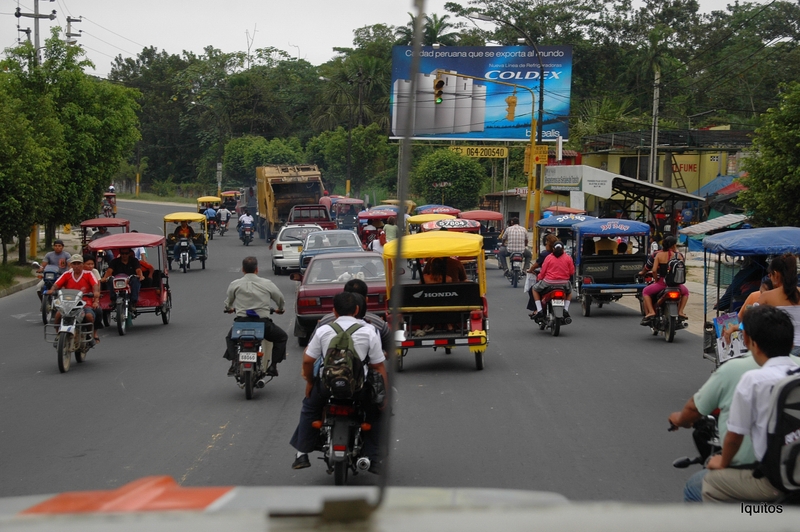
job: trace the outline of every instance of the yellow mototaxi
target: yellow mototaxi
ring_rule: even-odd
[[[444,214],[419,214],[408,217],[406,221],[407,225],[406,230],[407,233],[415,232],[413,233],[419,232],[421,225],[428,222],[452,219],[456,219],[456,216]]]
[[[385,244],[383,254],[386,272],[387,294],[391,294],[390,305],[395,302],[393,298],[399,298],[400,327],[396,334],[396,368],[402,372],[404,358],[410,348],[444,348],[447,354],[455,347],[467,347],[474,354],[476,369],[484,368],[484,352],[488,343],[488,305],[486,297],[486,277],[482,235],[444,231],[436,231],[410,235],[402,238],[402,257],[398,257],[398,239]],[[426,259],[430,265],[430,274],[423,274],[419,284],[401,284],[393,289],[394,269],[407,260]],[[476,260],[477,281],[467,281],[460,260]],[[448,275],[436,277],[437,259],[441,259]]]
[[[222,205],[226,207],[230,211],[237,214],[237,216],[240,214],[239,209],[239,204],[241,196],[242,195],[240,191],[232,190],[221,192]]]
[[[202,269],[205,269],[205,263],[208,258],[208,233],[206,216],[198,213],[190,212],[176,212],[165,215],[163,220],[164,224],[163,231],[166,238],[167,257],[169,268],[171,271],[173,260],[177,262],[179,267],[186,273],[186,269],[190,269],[189,261],[182,262],[180,257],[174,257],[174,249],[181,239],[176,232],[180,226],[180,222],[187,221],[194,231],[194,235],[191,239],[196,249],[196,255],[194,260],[199,260],[202,264]]]
[[[222,200],[220,197],[214,196],[203,196],[196,199],[198,213],[203,214],[210,207],[217,211],[219,211]],[[217,220],[216,217],[208,220],[207,227],[209,239],[212,240],[217,228]]]
[[[413,212],[417,205],[416,203],[410,200],[406,200],[406,214],[410,214]],[[381,201],[381,205],[386,205],[399,206],[400,203],[398,199],[387,199]]]

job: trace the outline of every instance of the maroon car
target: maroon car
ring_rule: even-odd
[[[362,279],[368,287],[367,310],[384,317],[386,311],[386,283],[383,261],[380,254],[371,252],[351,252],[347,253],[332,253],[313,257],[304,274],[292,273],[290,279],[302,282],[297,290],[295,327],[294,334],[301,346],[307,345],[318,320],[326,314],[333,312],[333,296],[342,291],[345,283],[354,278]]]

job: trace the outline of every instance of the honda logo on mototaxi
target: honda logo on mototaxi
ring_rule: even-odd
[[[459,293],[455,292],[438,292],[426,293],[423,291],[419,291],[421,292],[414,293],[412,297],[416,298],[443,297],[457,297]]]

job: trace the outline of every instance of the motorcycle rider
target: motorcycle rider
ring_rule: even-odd
[[[526,229],[519,225],[519,219],[515,217],[509,220],[509,226],[506,228],[501,237],[503,243],[499,249],[498,256],[500,267],[507,275],[508,269],[507,257],[514,253],[523,253],[524,261],[523,271],[529,268],[532,256],[531,251],[527,248],[528,244],[528,233]]]
[[[564,245],[559,241],[552,245],[553,252],[545,258],[538,276],[538,280],[532,289],[534,301],[537,313],[529,317],[534,320],[540,319],[543,315],[541,296],[542,292],[554,286],[561,285],[565,286],[566,296],[564,303],[564,308],[563,315],[566,319],[570,317],[568,310],[572,295],[571,282],[571,278],[575,273],[575,267],[572,258],[564,252]]]
[[[265,370],[266,374],[273,377],[278,376],[277,364],[285,359],[288,336],[285,332],[269,318],[270,306],[270,301],[274,301],[277,306],[275,313],[283,314],[285,310],[285,301],[282,292],[272,281],[258,276],[258,263],[256,257],[248,256],[242,262],[243,277],[230,283],[224,305],[226,312],[237,312],[234,321],[258,321],[264,323],[264,339],[273,343],[271,363]],[[231,361],[231,365],[228,371],[228,376],[234,375],[238,361],[235,356],[236,352],[236,344],[231,338],[232,327],[226,337],[226,351],[223,357]]]
[[[317,329],[309,342],[303,357],[302,374],[307,383],[299,423],[289,443],[298,451],[291,468],[300,469],[311,467],[307,454],[314,451],[319,437],[319,430],[312,427],[312,423],[321,418],[326,399],[319,380],[314,374],[314,367],[317,360],[325,355],[331,342],[336,335],[335,330],[328,324]],[[362,326],[351,334],[355,350],[362,362],[366,362],[364,366],[365,376],[367,371],[367,365],[381,374],[386,385],[388,381],[381,344],[374,327]],[[356,323],[367,324],[357,318],[361,311],[359,303],[363,300],[358,293],[342,292],[333,297],[335,321],[344,331]],[[371,461],[370,471],[377,473],[379,454],[380,428],[380,408],[365,408],[367,422],[372,424],[372,429],[364,433],[364,452]],[[369,387],[365,384],[362,393],[367,395]]]
[[[239,229],[239,233],[240,239],[243,239],[243,233],[242,228],[243,230],[244,225],[249,224],[252,226],[254,223],[254,218],[249,213],[248,209],[243,209],[243,214],[239,217],[238,222],[237,228]]]
[[[213,208],[212,204],[208,203],[206,208],[203,213],[206,217],[208,225],[216,221],[217,217],[217,211]]]
[[[93,338],[95,342],[99,342],[98,332],[94,326],[95,320],[95,309],[99,309],[100,291],[100,285],[92,272],[84,270],[84,258],[79,254],[73,254],[69,260],[71,270],[61,275],[55,282],[52,288],[46,293],[54,294],[61,289],[80,290],[84,295],[83,297],[87,304],[84,308],[85,315],[84,321],[93,324]],[[55,323],[60,323],[61,317],[60,311],[57,311],[55,317]]]
[[[173,260],[179,261],[180,253],[180,239],[185,238],[189,240],[189,250],[190,260],[194,260],[196,257],[196,247],[193,241],[195,234],[194,230],[189,224],[187,220],[182,220],[173,233],[176,238],[176,242],[173,249]]]
[[[676,253],[680,259],[684,260],[683,255],[677,251],[677,238],[671,235],[664,238],[662,242],[662,250],[657,253],[654,260],[652,271],[654,278],[656,281],[645,287],[642,293],[646,313],[641,321],[641,325],[645,326],[649,326],[656,313],[652,297],[657,294],[666,287],[667,264]],[[684,283],[678,286],[681,292],[681,298],[678,307],[679,319],[683,320],[687,319],[684,310],[688,301],[689,292]]]
[[[111,276],[123,274],[130,277],[129,284],[131,292],[130,295],[130,307],[135,314],[135,307],[138,300],[141,283],[144,279],[143,271],[139,262],[134,256],[132,248],[124,248],[119,251],[119,256],[110,262],[100,282],[103,283],[108,281],[108,288],[112,304],[116,302],[117,294],[113,287],[113,280]]]
[[[791,317],[784,311],[769,305],[759,305],[744,312],[742,324],[745,345],[753,354],[753,358],[760,368],[745,373],[737,385],[733,396],[727,425],[728,431],[722,443],[722,453],[711,457],[707,465],[708,471],[703,480],[702,495],[704,501],[713,502],[751,501],[756,502],[773,502],[786,494],[777,488],[759,471],[731,468],[732,460],[739,450],[745,436],[751,436],[756,459],[760,461],[764,459],[767,448],[769,418],[773,411],[772,400],[772,387],[786,377],[789,371],[797,371],[798,365],[789,355],[793,345],[794,329]]]
[[[343,291],[361,295],[365,300],[359,305],[360,310],[356,318],[360,319],[374,326],[380,338],[382,350],[387,354],[393,347],[391,330],[386,321],[378,315],[371,312],[367,312],[366,301],[368,293],[368,286],[363,280],[355,278],[346,282],[344,286]],[[336,320],[336,313],[330,313],[325,315],[319,320],[314,332],[321,326],[330,324]]]
[[[64,251],[64,243],[60,238],[53,241],[53,251],[47,253],[43,259],[39,269],[38,268],[37,273],[42,273],[47,265],[50,265],[58,268],[58,276],[62,274],[68,269],[70,257],[70,254]],[[37,284],[36,291],[40,301],[42,298],[42,292],[44,284],[44,280],[42,280]]]
[[[232,216],[232,212],[225,207],[224,203],[217,212],[217,219],[220,224],[227,224]]]

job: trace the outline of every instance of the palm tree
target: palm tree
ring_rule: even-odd
[[[451,46],[456,45],[459,40],[459,32],[448,31],[457,27],[449,22],[448,23],[449,15],[445,15],[440,18],[436,13],[428,17],[427,13],[424,17],[424,24],[422,42],[423,46],[430,46],[437,43],[444,45]],[[411,45],[413,41],[414,26],[417,19],[413,14],[409,13],[411,21],[405,26],[398,27],[395,32],[397,39],[397,44],[402,45]]]

